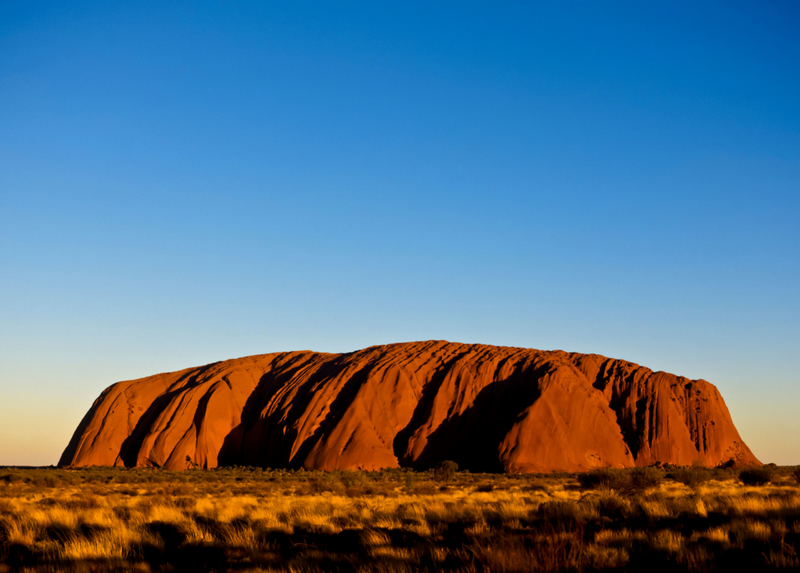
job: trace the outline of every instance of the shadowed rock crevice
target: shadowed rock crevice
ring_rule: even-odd
[[[187,469],[186,455],[207,465],[242,465],[320,469],[375,469],[400,466],[427,468],[450,458],[464,468],[479,471],[575,471],[600,466],[646,465],[657,462],[685,465],[700,459],[711,466],[759,464],[736,431],[724,402],[714,386],[597,355],[428,341],[373,347],[345,354],[328,354],[305,351],[252,356],[116,384],[105,390],[82,420],[60,460],[60,465],[165,465],[170,469]]]
[[[151,452],[143,456],[141,451],[144,441],[151,432],[154,425],[171,403],[173,399],[198,386],[200,379],[220,363],[213,363],[208,365],[180,373],[172,384],[167,383],[167,388],[175,388],[166,391],[155,399],[144,412],[138,420],[129,436],[123,441],[119,450],[118,458],[125,467],[133,467],[141,465],[140,458],[144,457],[150,465],[161,466],[165,460],[153,459]],[[127,395],[127,391],[122,393]]]
[[[447,375],[454,364],[458,363],[468,353],[464,351],[457,354],[443,363],[441,367],[437,368],[424,386],[410,421],[407,426],[397,433],[393,442],[393,450],[401,465],[413,467],[413,459],[408,452],[409,442],[413,434],[430,418],[434,399]]]
[[[312,365],[321,357],[326,357],[333,363],[341,357],[311,353],[298,353],[294,355],[281,355],[266,373],[261,376],[254,390],[248,397],[242,409],[240,422],[224,439],[219,455],[219,465],[246,465],[266,467],[280,467],[288,463],[288,448],[284,443],[285,428],[280,427],[280,411],[270,413],[267,408],[281,391],[285,391],[290,384],[299,382],[301,373]],[[302,395],[308,394],[305,385],[313,384],[313,380],[309,380],[299,389]],[[324,370],[325,365],[324,361],[316,367]]]
[[[176,396],[180,394],[182,390],[175,390],[162,395],[155,399],[139,420],[130,436],[122,443],[119,454],[119,458],[124,466],[129,467],[136,467],[139,463],[139,455],[144,441],[151,431],[153,425]],[[160,466],[163,460],[149,460],[155,465]]]
[[[463,412],[450,417],[428,437],[428,444],[416,462],[410,465],[416,469],[425,469],[434,466],[444,459],[452,459],[462,468],[475,472],[502,472],[505,468],[498,455],[500,444],[525,410],[535,402],[541,394],[538,381],[547,370],[546,366],[516,371],[507,378],[493,382],[480,391],[472,404]]]
[[[368,364],[351,375],[345,381],[341,388],[330,403],[329,409],[311,435],[301,442],[294,456],[289,461],[289,466],[295,469],[306,467],[308,457],[312,449],[321,440],[328,436],[344,416],[345,412],[352,402],[362,385],[366,383],[369,373],[374,365]],[[339,453],[349,444],[345,443]],[[333,367],[327,372],[332,373]]]

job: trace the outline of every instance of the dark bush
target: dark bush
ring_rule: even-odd
[[[659,486],[663,480],[664,476],[664,472],[654,467],[636,467],[629,471],[629,487],[634,490],[643,490]]]
[[[762,468],[747,468],[749,469],[744,469],[739,472],[739,479],[743,484],[756,486],[761,485],[765,485],[771,481],[772,474],[768,469]]]
[[[185,542],[188,537],[188,533],[181,524],[176,524],[160,521],[155,521],[148,524],[147,528],[152,534],[157,535],[162,539],[165,549],[170,550],[179,546]]]
[[[537,510],[537,517],[541,520],[560,525],[565,528],[572,528],[582,521],[582,513],[581,508],[577,502],[573,501],[549,501],[541,504]]]
[[[423,484],[416,485],[412,493],[416,495],[432,495],[436,493],[436,488],[432,484],[428,483],[421,483]]]
[[[352,488],[365,485],[366,480],[365,476],[362,472],[354,471],[345,471],[340,474],[340,480],[343,485],[347,488]]]
[[[525,485],[521,487],[525,491],[548,491],[548,486],[544,482],[538,479],[532,479]]]
[[[319,494],[325,492],[334,492],[341,488],[342,486],[327,479],[313,477],[308,480],[307,484],[302,493],[309,494]]]
[[[614,495],[608,495],[600,498],[597,502],[597,511],[601,516],[613,519],[623,519],[626,515],[628,511],[628,507],[625,502],[621,498]]]
[[[458,469],[458,464],[451,460],[445,460],[434,468],[434,479],[441,482],[449,481],[453,479]]]
[[[592,470],[578,474],[577,478],[581,487],[585,489],[622,489],[628,486],[630,482],[629,477],[623,470],[615,469],[606,468],[602,469]]]
[[[63,544],[68,540],[75,535],[75,532],[68,526],[58,523],[53,523],[43,528],[39,533],[38,538],[57,541]]]
[[[36,564],[36,556],[33,550],[23,543],[10,543],[5,548],[5,564],[7,565],[13,570],[21,569],[23,567],[29,567]]]
[[[713,476],[712,472],[705,467],[697,466],[690,466],[692,467],[679,468],[672,471],[667,474],[668,478],[683,484],[689,487],[694,488],[705,482],[710,480]]]

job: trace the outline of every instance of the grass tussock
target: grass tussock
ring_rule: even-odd
[[[75,470],[0,469],[0,572],[7,571],[365,571],[497,571],[725,571],[734,569],[767,570],[799,567],[797,551],[800,540],[800,489],[794,468],[770,468],[769,480],[756,484],[742,472],[701,468],[638,468],[627,470],[604,469],[580,474],[518,475],[471,474],[450,468],[433,472],[386,470],[379,472],[313,472],[240,468],[178,472],[92,468]]]

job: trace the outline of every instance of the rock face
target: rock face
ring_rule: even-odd
[[[187,456],[202,468],[230,465],[319,469],[376,469],[401,466],[427,468],[449,458],[465,470],[517,472],[574,471],[600,467],[646,466],[657,462],[687,465],[699,460],[710,466],[760,464],[739,436],[719,391],[710,383],[650,370],[632,363],[596,355],[431,341],[371,347],[347,354],[328,354],[305,351],[252,356],[111,385],[103,392],[83,418],[58,465],[161,466],[171,469],[188,468]]]

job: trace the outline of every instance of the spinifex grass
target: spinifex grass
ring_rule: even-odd
[[[758,486],[744,485],[735,472],[710,471],[700,480],[688,480],[680,471],[670,477],[660,470],[616,470],[607,475],[495,475],[458,473],[444,481],[427,472],[298,472],[244,468],[182,471],[99,469],[71,470],[37,469],[0,469],[0,570],[55,571],[442,571],[539,571],[652,570],[701,571],[798,567],[797,546],[800,541],[800,489],[789,468],[772,473],[771,483]]]

